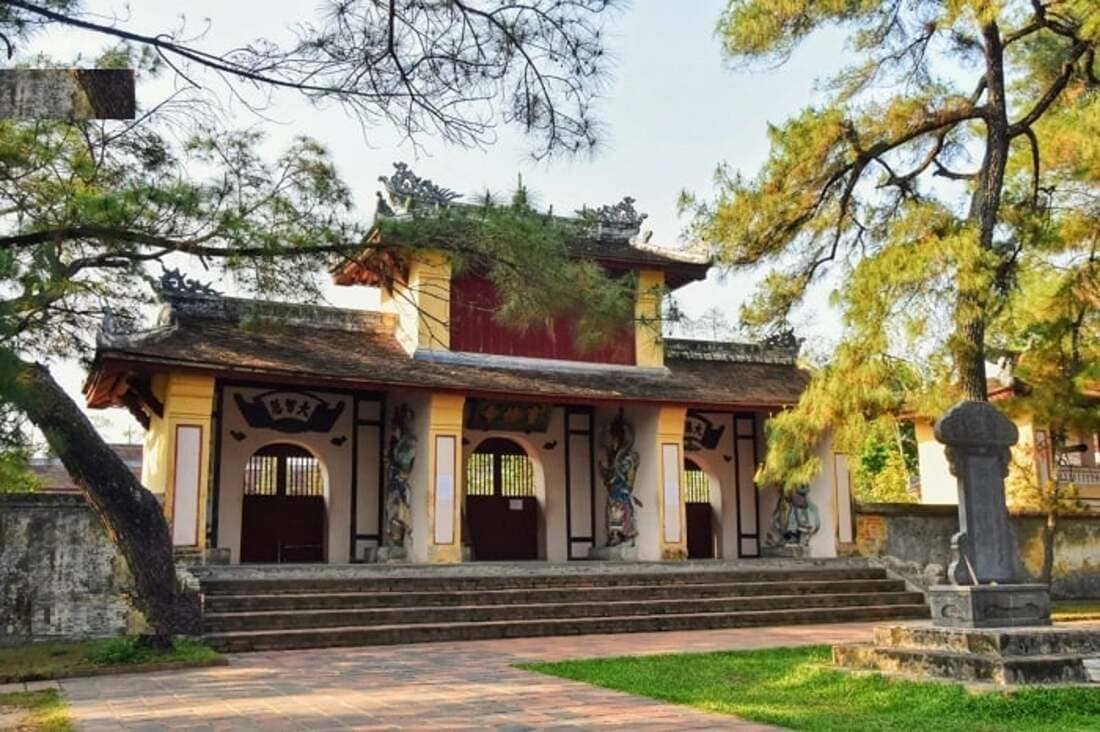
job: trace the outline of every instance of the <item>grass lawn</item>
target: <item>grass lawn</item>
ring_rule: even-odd
[[[6,694],[0,694],[0,728],[32,732],[61,732],[73,729],[65,704],[56,690],[43,691]]]
[[[1057,622],[1096,620],[1100,620],[1100,600],[1074,600],[1055,602],[1052,611],[1052,619]]]
[[[630,657],[530,664],[522,668],[711,711],[799,730],[877,730],[990,732],[997,730],[1059,731],[1100,730],[1100,688],[1038,689],[1007,693],[976,693],[952,684],[890,680],[878,675],[855,675],[831,669],[831,651],[828,645],[751,651]]]
[[[140,647],[131,637],[73,642],[40,642],[14,646],[0,646],[0,683],[43,680],[103,673],[149,670],[187,666],[214,665],[223,661],[221,655],[198,641],[178,639],[172,649],[163,651]]]

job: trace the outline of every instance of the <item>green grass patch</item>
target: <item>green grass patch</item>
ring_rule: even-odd
[[[1052,619],[1056,622],[1087,621],[1100,620],[1100,600],[1075,600],[1073,601],[1062,601],[1054,603],[1052,610]]]
[[[1030,689],[1013,692],[978,693],[953,684],[889,679],[877,674],[851,674],[831,668],[831,650],[827,645],[750,651],[630,657],[529,664],[522,668],[643,696],[797,730],[832,731],[882,731],[991,732],[1005,730],[1047,731],[1100,730],[1100,690],[1084,688]]]
[[[0,724],[11,725],[3,727],[30,732],[67,732],[73,728],[67,708],[58,691],[54,690],[0,694]]]
[[[153,649],[141,645],[132,637],[72,642],[41,642],[12,646],[0,646],[0,683],[42,680],[115,672],[149,670],[173,667],[211,665],[221,662],[222,658],[216,651],[197,641],[178,638],[171,649]]]

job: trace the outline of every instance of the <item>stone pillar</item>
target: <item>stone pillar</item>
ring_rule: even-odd
[[[1004,482],[1010,463],[1010,449],[1018,440],[1017,426],[987,402],[963,401],[950,408],[935,424],[935,437],[943,443],[951,472],[957,478],[960,531],[951,539],[954,558],[948,572],[950,585],[931,587],[929,598],[935,624],[956,627],[987,627],[1050,624],[1049,588],[1043,585],[1023,583],[1015,535],[1006,504]]]
[[[183,374],[160,374],[153,379],[152,390],[163,405],[163,416],[153,415],[145,439],[142,473],[142,484],[162,498],[165,515],[171,527],[174,545],[203,549],[206,544],[206,511],[212,438],[212,422],[214,391],[214,377]]]

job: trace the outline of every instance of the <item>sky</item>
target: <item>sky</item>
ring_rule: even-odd
[[[367,221],[373,213],[378,176],[389,174],[395,161],[406,161],[417,174],[462,193],[511,192],[520,173],[539,206],[563,212],[617,202],[628,194],[648,216],[644,227],[653,231],[652,245],[680,248],[685,222],[677,217],[676,200],[683,189],[707,196],[716,166],[722,162],[750,177],[766,159],[768,123],[779,123],[815,100],[815,82],[837,68],[844,58],[839,37],[825,33],[811,38],[784,66],[772,70],[734,68],[724,59],[714,29],[724,3],[720,0],[636,0],[610,22],[613,73],[596,110],[606,129],[604,144],[593,158],[530,160],[531,142],[513,130],[501,129],[496,144],[481,150],[449,146],[436,139],[421,139],[421,150],[415,150],[384,126],[364,131],[337,106],[319,110],[291,92],[277,94],[261,118],[239,107],[229,123],[264,130],[273,155],[295,135],[308,134],[326,145],[355,195],[359,214]],[[225,50],[259,37],[285,38],[287,27],[312,15],[317,5],[307,0],[238,0],[234,2],[147,0],[129,6],[108,0],[86,0],[90,10],[123,18],[126,29],[153,34],[182,25],[191,33],[207,30],[195,44],[208,51]],[[705,282],[691,284],[676,293],[679,306],[692,318],[716,306],[733,322],[758,273],[725,274],[715,269]],[[825,305],[825,293],[819,293],[797,320],[798,332],[819,348],[840,333],[837,315]],[[75,52],[93,54],[104,46],[103,37],[75,31],[51,31],[37,38],[33,47],[57,58],[71,58]],[[124,411],[110,410],[94,414],[94,420],[112,441],[138,437],[141,431]],[[370,307],[378,301],[376,294],[363,288],[329,288],[325,297],[340,307]],[[84,367],[76,363],[55,364],[55,375],[80,404]],[[165,94],[163,84],[139,85],[139,100],[150,104]],[[218,289],[231,293],[232,283],[211,282]]]

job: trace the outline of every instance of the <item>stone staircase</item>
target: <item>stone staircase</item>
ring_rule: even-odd
[[[539,636],[726,628],[750,626],[928,618],[929,612],[920,593],[907,591],[903,581],[888,578],[883,569],[860,566],[820,564],[757,569],[718,564],[688,568],[663,565],[551,565],[516,567],[465,565],[452,573],[443,568],[346,568],[284,569],[226,568],[198,574],[204,596],[205,638],[214,648],[228,652]]]

